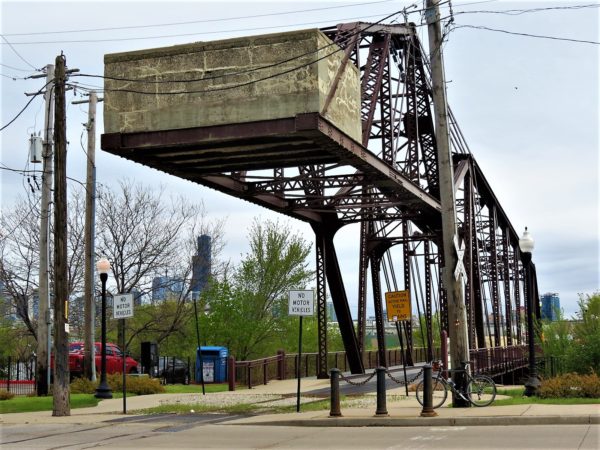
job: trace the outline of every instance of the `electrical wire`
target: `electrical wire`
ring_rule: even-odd
[[[331,56],[336,53],[345,50],[339,46],[333,51],[308,63],[293,67],[287,70],[265,76],[264,77],[238,84],[208,89],[168,92],[155,92],[142,91],[131,89],[108,89],[104,88],[102,92],[122,92],[139,94],[144,95],[174,95],[189,94],[210,93],[230,90],[246,86],[294,72]],[[316,53],[335,44],[333,42],[323,47],[291,59],[286,62],[288,62],[310,54]],[[360,32],[363,32],[389,18],[402,12],[395,12],[370,25]],[[280,62],[271,66],[283,64]],[[100,79],[106,77],[97,75]],[[202,81],[202,79],[198,79],[197,81]]]
[[[0,66],[5,67],[9,69],[24,72],[31,72],[31,70],[29,69],[23,69],[15,67],[2,63],[0,63]]]
[[[106,31],[127,30],[138,29],[188,25],[206,23],[210,23],[237,20],[261,18],[299,13],[321,11],[335,9],[378,4],[383,3],[388,3],[395,0],[381,0],[371,2],[355,3],[318,8],[314,8],[298,10],[258,14],[254,15],[219,18],[167,23],[157,24],[99,28],[49,31],[22,33],[15,33],[5,34],[5,36],[28,36],[54,34],[61,34]]]
[[[12,120],[5,125],[0,128],[0,131],[2,131],[12,124],[29,106],[37,96],[41,94],[41,92],[36,92],[32,97],[21,110]]]
[[[308,26],[325,23],[330,24],[334,20],[323,20],[319,21],[315,21],[300,23],[281,25],[276,25],[237,29],[225,30],[221,30],[202,32],[151,36],[120,38],[90,39],[72,40],[40,41],[13,42],[14,45],[29,45],[52,44],[77,43],[115,42],[132,41],[170,38],[179,37],[199,36],[217,34],[242,32],[295,27],[302,26]],[[375,17],[380,17],[382,14],[373,14],[375,15],[348,17],[350,18],[335,19],[336,22],[340,22],[360,20]]]
[[[476,29],[497,32],[513,35],[536,38],[570,42],[579,43],[584,43],[596,45],[600,45],[599,41],[582,40],[542,35],[531,34],[527,33],[515,32],[501,29],[497,29],[483,26],[465,25],[456,25],[453,29],[465,28]]]
[[[515,16],[525,14],[539,12],[551,11],[564,10],[578,10],[590,8],[600,8],[599,2],[594,4],[578,5],[534,8],[526,9],[494,10],[463,11],[455,12],[456,15],[461,14],[494,14]]]
[[[0,36],[16,55],[24,62],[34,70],[34,71],[39,72],[42,70],[35,67],[24,58],[2,34],[0,34]]]

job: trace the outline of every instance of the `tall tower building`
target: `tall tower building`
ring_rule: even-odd
[[[546,293],[541,296],[541,319],[545,320],[554,321],[558,320],[560,311],[560,299],[558,293]]]
[[[202,235],[197,238],[197,254],[193,258],[192,276],[191,289],[193,298],[197,298],[206,287],[211,273],[211,237],[207,235]]]

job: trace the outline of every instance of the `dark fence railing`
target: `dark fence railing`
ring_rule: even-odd
[[[538,373],[541,377],[545,379],[559,376],[564,374],[568,372],[566,362],[566,358],[562,357],[550,356],[544,356],[542,357],[537,357],[536,361]]]
[[[0,388],[17,395],[26,395],[36,393],[35,376],[36,361],[35,358],[22,359],[10,357],[0,358]]]
[[[233,357],[229,357],[228,372],[236,377],[229,377],[229,389],[234,390],[236,385],[242,385],[249,388],[261,384],[266,384],[272,380],[292,379],[296,377],[299,361],[298,354],[286,354],[282,350],[275,356],[248,361],[236,361]],[[301,377],[317,376],[318,353],[306,353],[301,355]],[[348,371],[348,363],[345,351],[328,353],[328,367],[338,368],[342,371]],[[362,358],[365,369],[372,369],[380,366],[377,350],[365,351]],[[386,356],[389,366],[402,365],[402,357],[400,349],[388,349]],[[412,354],[413,363],[427,362],[427,350],[423,348],[414,348]],[[440,358],[440,348],[434,350],[434,358]]]
[[[520,346],[498,347],[479,349],[474,349],[470,350],[470,358],[472,362],[472,368],[473,372],[487,375],[493,377],[506,374],[528,366],[528,347],[525,345],[518,345]]]

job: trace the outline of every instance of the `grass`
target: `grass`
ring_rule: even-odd
[[[191,384],[187,385],[177,384],[172,385],[164,385],[165,392],[170,394],[195,393],[202,393],[202,386],[198,384]],[[228,384],[205,384],[205,392],[208,393],[223,392],[228,390]]]
[[[133,413],[146,414],[191,414],[214,413],[222,413],[244,415],[255,413],[290,413],[296,411],[296,404],[281,406],[265,406],[260,403],[244,403],[222,406],[224,405],[204,404],[195,403],[193,404],[168,404],[136,411]],[[307,402],[301,404],[301,412],[312,411],[317,411],[329,409],[330,405],[329,399],[315,399],[315,401]]]
[[[43,397],[38,397],[16,396],[9,400],[4,400],[0,401],[0,414],[42,411],[51,411],[53,407],[53,397],[50,395]],[[96,406],[100,400],[95,398],[93,394],[70,394],[71,409]],[[166,385],[165,388],[166,393],[174,394],[183,393],[201,393],[202,389],[201,385],[179,385]],[[223,392],[228,389],[228,384],[205,384],[205,393]],[[113,391],[113,398],[122,398],[122,391]],[[131,397],[136,394],[128,393],[127,396]]]
[[[551,398],[527,397],[523,396],[524,388],[520,388],[516,389],[498,389],[498,395],[508,396],[511,398],[501,399],[496,399],[491,406],[505,406],[512,405],[535,404],[571,405],[586,404],[600,404],[600,399],[590,398],[577,398],[573,397],[567,398]]]
[[[37,397],[29,397],[17,396],[9,400],[0,401],[0,414],[40,411],[51,411],[53,406],[53,396]],[[71,408],[79,408],[95,406],[98,404],[99,400],[92,395],[94,394],[71,394],[70,398]]]

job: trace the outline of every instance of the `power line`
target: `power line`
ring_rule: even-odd
[[[530,34],[528,33],[515,32],[501,29],[497,29],[483,26],[465,25],[457,25],[453,28],[457,29],[460,28],[467,28],[484,30],[497,32],[514,35],[536,38],[554,40],[571,42],[580,43],[585,43],[597,45],[600,45],[600,42],[596,41],[582,40],[566,38],[551,36]]]
[[[9,46],[18,57],[24,62],[31,67],[34,71],[39,72],[40,70],[36,68],[23,57],[3,35],[0,34],[0,36]]]
[[[189,33],[151,36],[120,38],[91,39],[73,40],[39,41],[13,42],[14,45],[29,45],[52,44],[77,43],[115,42],[130,41],[158,39],[180,37],[199,36],[216,34],[245,32],[294,27],[303,26],[308,26],[325,23],[330,24],[333,20],[316,21],[282,25],[275,25],[258,27],[224,30],[211,31],[196,33]],[[375,17],[380,17],[381,13],[367,16],[360,16],[338,19],[334,21],[339,22],[358,20]]]
[[[12,124],[27,108],[33,101],[37,96],[41,94],[41,92],[36,92],[32,97],[26,104],[18,114],[9,122],[5,125],[0,128],[0,131],[2,131]]]
[[[2,63],[0,63],[0,66],[5,67],[9,69],[24,72],[31,72],[31,70],[27,69],[23,69],[15,67]]]
[[[577,10],[591,8],[599,8],[600,4],[596,3],[597,4],[575,5],[568,6],[550,7],[546,7],[525,9],[493,10],[465,11],[460,11],[455,14],[493,14],[508,15],[515,16],[530,13],[550,11],[561,10]]]
[[[30,36],[37,35],[60,34],[88,32],[109,31],[164,27],[171,26],[175,26],[219,22],[236,20],[260,18],[283,15],[327,10],[377,4],[382,3],[388,3],[394,0],[379,0],[379,1],[356,3],[326,7],[287,11],[252,15],[211,19],[207,19],[188,21],[167,23],[144,25],[137,25],[116,27],[112,27],[85,29],[50,31],[22,33],[15,33],[5,34],[5,36]]]
[[[221,78],[234,75],[251,72],[273,67],[302,58],[309,55],[315,54],[327,48],[335,45],[337,48],[333,51],[308,63],[293,67],[287,70],[243,83],[218,88],[189,91],[165,92],[153,92],[141,91],[130,89],[102,89],[103,92],[123,92],[153,95],[174,95],[185,94],[206,93],[229,90],[253,84],[293,72],[314,63],[322,60],[344,49],[333,42],[320,48],[302,54],[270,65],[235,73],[224,74],[219,76],[188,80],[162,80],[150,81],[110,77],[106,77],[102,75],[80,74],[77,76],[83,76],[107,79],[114,79],[119,81],[151,83],[178,82],[192,82],[205,81],[216,78]],[[388,19],[402,12],[395,12],[366,27],[363,31],[359,30],[349,34],[349,39]],[[79,87],[84,90],[90,90],[79,84]]]

